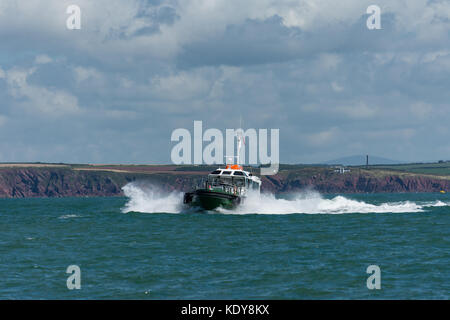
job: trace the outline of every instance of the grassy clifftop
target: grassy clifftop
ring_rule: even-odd
[[[138,181],[143,181],[153,184],[166,191],[178,190],[183,191],[189,190],[217,166],[186,166],[164,165],[95,165],[73,164],[19,164],[0,164],[0,198],[40,197],[91,196],[116,196],[123,195],[121,188],[129,182]],[[313,189],[325,193],[403,192],[438,192],[442,190],[450,191],[450,162],[435,164],[421,164],[362,167],[349,167],[349,172],[342,173],[336,172],[336,167],[326,166],[298,165],[281,165],[278,174],[273,176],[262,176],[262,190],[277,193],[287,193],[307,189]]]

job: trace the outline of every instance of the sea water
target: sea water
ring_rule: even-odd
[[[130,184],[124,187],[125,197],[90,198],[0,199],[0,299],[427,299],[450,299],[450,194],[387,194],[323,195],[310,191],[280,196],[265,194],[251,197],[241,206],[234,210],[201,211],[182,207],[182,193],[163,193],[153,186]],[[380,267],[380,289],[369,289],[367,268],[372,265]],[[68,266],[79,266],[80,289],[69,289],[67,283],[72,274],[66,273]]]

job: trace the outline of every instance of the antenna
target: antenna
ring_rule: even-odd
[[[240,115],[240,124],[236,134],[238,142],[237,153],[237,164],[241,164],[240,157],[240,151],[242,146],[242,142],[245,146],[245,137],[243,136],[242,121],[242,115]]]
[[[226,160],[236,158],[236,164],[239,165],[240,163],[240,151],[242,146],[242,142],[245,146],[245,140],[243,136],[242,121],[242,116],[240,116],[240,126],[236,131],[235,135],[237,138],[238,143],[237,150],[237,155],[235,156],[225,156]]]

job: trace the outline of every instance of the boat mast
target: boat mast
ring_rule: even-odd
[[[236,166],[236,168],[239,168],[239,165],[241,170],[243,170],[243,166],[241,166],[240,165],[241,161],[240,160],[240,152],[242,147],[242,143],[244,143],[245,146],[245,141],[244,139],[242,126],[240,124],[240,128],[235,131],[235,135],[237,138],[238,143],[237,148],[237,155],[235,156],[225,156],[226,159],[231,159],[236,158],[236,164],[232,164],[231,163],[230,168],[233,166]],[[240,117],[240,123],[242,123],[242,117]],[[227,168],[229,167],[227,163]],[[233,152],[234,154],[234,149]]]
[[[242,116],[240,116],[240,123],[239,128],[236,132],[237,139],[238,143],[237,150],[237,163],[235,163],[239,165],[241,164],[240,157],[240,153],[242,145],[243,139],[242,119]]]

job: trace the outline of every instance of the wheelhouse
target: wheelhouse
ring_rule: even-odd
[[[260,179],[257,177],[252,175],[252,173],[245,171],[240,168],[231,168],[233,167],[228,165],[226,169],[218,169],[212,172],[208,176],[207,183],[209,187],[224,186],[229,186],[236,187],[240,189],[257,190],[259,191],[261,183]],[[240,194],[243,192],[239,192]]]

